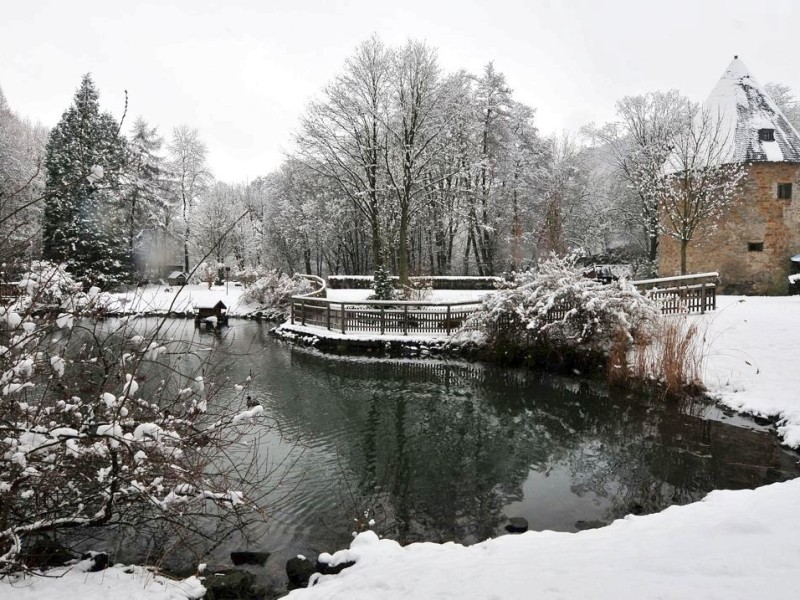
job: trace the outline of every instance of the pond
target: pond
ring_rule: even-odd
[[[645,514],[697,500],[712,490],[750,488],[798,476],[798,455],[781,447],[772,429],[702,401],[681,403],[608,388],[601,383],[456,361],[375,359],[326,355],[271,338],[266,324],[236,320],[221,335],[195,330],[189,322],[176,328],[177,334],[220,349],[216,367],[231,380],[222,390],[228,401],[242,403],[242,393],[232,386],[253,375],[248,393],[257,398],[277,425],[258,442],[274,462],[288,467],[273,493],[284,500],[268,509],[268,519],[257,527],[249,549],[273,552],[265,570],[272,583],[282,581],[286,559],[300,553],[313,559],[320,551],[331,552],[349,545],[352,532],[372,521],[375,532],[403,543],[424,541],[472,543],[504,533],[509,517],[525,517],[533,530],[575,531],[605,524],[630,513]],[[216,552],[220,561],[244,543],[234,539]]]

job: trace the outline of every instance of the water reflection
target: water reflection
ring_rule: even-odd
[[[701,498],[712,489],[753,487],[798,475],[797,455],[780,447],[774,434],[740,418],[730,419],[712,406],[701,403],[678,404],[657,398],[612,391],[597,383],[551,377],[528,371],[429,361],[378,361],[327,356],[271,339],[265,326],[237,320],[222,338],[184,327],[184,333],[217,350],[214,369],[230,379],[221,392],[231,402],[243,401],[232,385],[253,375],[252,391],[280,427],[262,439],[263,449],[277,462],[291,456],[296,462],[276,493],[291,491],[288,502],[270,512],[270,518],[254,533],[263,535],[257,546],[275,553],[274,571],[282,570],[281,557],[334,550],[348,545],[351,532],[373,518],[377,532],[404,543],[422,540],[472,542],[503,533],[507,517],[527,517],[532,529],[571,531],[603,524],[629,513],[647,513]]]

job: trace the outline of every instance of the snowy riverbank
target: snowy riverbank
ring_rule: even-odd
[[[537,532],[505,536],[468,547],[452,544],[414,544],[404,547],[368,532],[356,537],[351,548],[333,556],[335,560],[357,559],[357,563],[336,576],[323,576],[314,587],[291,592],[291,600],[401,598],[597,598],[618,599],[665,598],[782,598],[795,595],[795,575],[800,559],[800,521],[796,514],[800,499],[800,479],[753,490],[713,492],[700,502],[641,517],[629,516],[601,529],[573,533]],[[800,329],[800,297],[761,298],[719,297],[719,310],[707,315],[691,316],[705,334],[704,381],[710,392],[723,403],[736,409],[780,418],[778,431],[788,445],[800,446],[800,346],[795,335]],[[157,582],[116,569],[104,575],[73,572],[65,579],[25,580],[25,590],[0,582],[0,599],[51,598],[92,600],[103,589],[106,597],[163,599],[188,597],[197,591]]]

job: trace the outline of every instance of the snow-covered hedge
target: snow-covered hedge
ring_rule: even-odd
[[[288,309],[290,298],[295,295],[303,295],[313,291],[314,287],[308,280],[297,275],[290,276],[277,270],[271,270],[252,283],[243,294],[243,300],[248,303],[257,304],[265,308],[282,311]]]
[[[542,261],[537,270],[520,273],[501,290],[486,300],[482,310],[473,317],[470,324],[484,332],[486,344],[498,343],[520,347],[542,344],[555,349],[567,349],[590,353],[608,354],[621,337],[628,342],[648,336],[660,315],[658,307],[623,279],[606,284],[584,277],[573,256]]]

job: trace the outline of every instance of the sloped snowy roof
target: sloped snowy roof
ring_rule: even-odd
[[[727,136],[728,150],[727,154],[730,160],[737,162],[800,162],[800,135],[787,120],[778,107],[761,86],[750,74],[746,66],[738,57],[734,58],[702,107],[714,117],[722,120],[722,134]],[[760,139],[759,130],[774,130],[774,141],[767,141]]]

